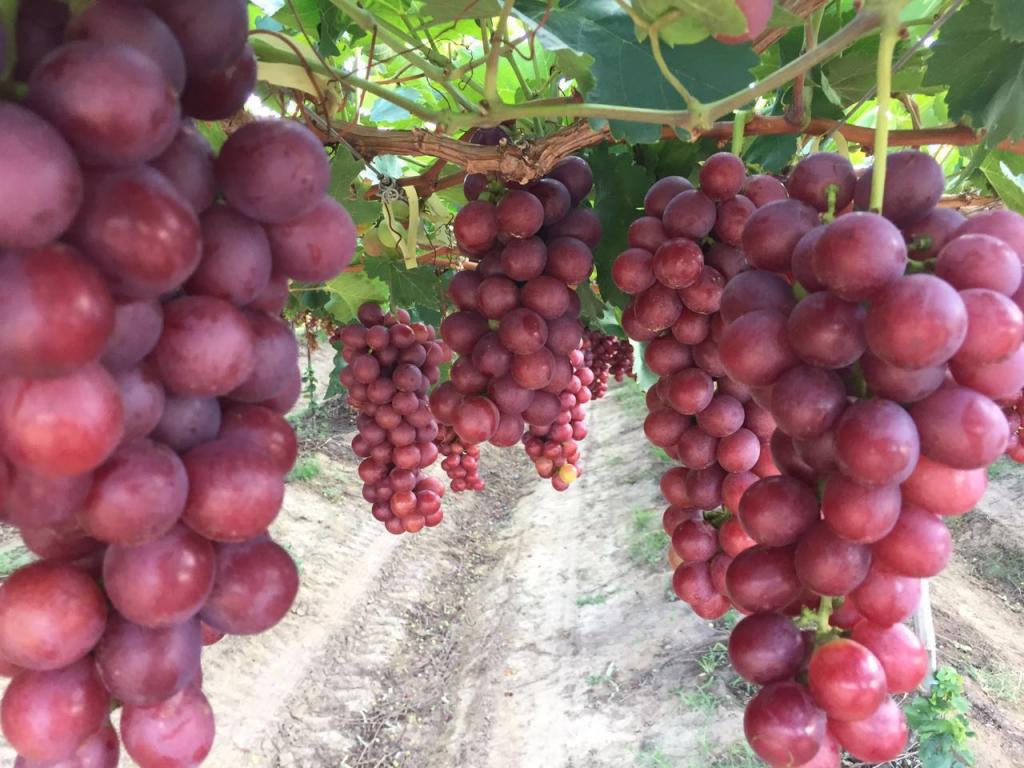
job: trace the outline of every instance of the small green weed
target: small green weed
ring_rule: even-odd
[[[633,519],[633,524],[630,534],[628,548],[630,559],[636,564],[648,567],[653,570],[660,569],[664,561],[669,538],[662,528],[660,518],[655,510],[642,508],[636,508],[632,511]]]
[[[323,471],[321,464],[316,456],[304,456],[299,458],[292,470],[287,474],[286,482],[290,483],[293,482],[310,481],[320,476]]]
[[[648,747],[637,753],[636,760],[636,765],[640,768],[673,768],[673,764],[667,756],[659,750],[655,748]]]
[[[916,735],[918,742],[918,756],[923,768],[969,768],[974,765],[974,757],[968,741],[974,736],[967,716],[970,706],[963,692],[963,679],[952,667],[944,666],[936,671],[929,694],[915,697],[905,708],[908,723]]]
[[[15,571],[36,559],[34,554],[21,544],[16,544],[0,551],[0,580],[6,579]]]
[[[598,592],[576,598],[576,605],[579,607],[583,607],[593,605],[601,605],[606,603],[611,593],[604,593]]]
[[[1024,672],[1014,672],[1007,670],[997,671],[987,668],[981,668],[973,666],[967,666],[966,673],[974,680],[989,694],[1008,703],[1017,703],[1024,700]]]

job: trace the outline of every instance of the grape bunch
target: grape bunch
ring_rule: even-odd
[[[795,167],[784,185],[767,177],[747,177],[738,159],[716,154],[701,169],[700,193],[663,179],[648,193],[647,214],[659,210],[660,192],[676,190],[660,213],[667,236],[717,239],[704,252],[682,243],[671,248],[691,254],[685,261],[661,252],[655,223],[641,218],[630,231],[632,247],[615,263],[618,284],[639,294],[622,318],[631,335],[649,340],[644,360],[664,378],[649,394],[648,436],[687,465],[667,472],[661,486],[670,504],[663,521],[672,534],[675,590],[702,616],[713,616],[732,605],[747,615],[730,637],[730,657],[740,676],[763,687],[746,709],[745,730],[752,747],[770,766],[839,766],[841,749],[868,763],[890,761],[904,749],[908,731],[902,712],[889,695],[913,690],[927,674],[927,653],[903,622],[916,610],[922,581],[939,573],[951,557],[951,538],[943,518],[969,512],[986,489],[986,467],[1006,450],[1011,427],[999,406],[1016,403],[1024,377],[1021,262],[1024,257],[1024,218],[1003,210],[970,218],[936,207],[945,185],[941,169],[926,153],[892,153],[881,214],[867,212],[872,171],[858,177],[847,159],[827,152],[808,156]],[[720,410],[761,438],[761,455],[751,438],[743,472],[725,474],[721,437],[713,453],[720,467],[695,468],[713,459],[708,439],[689,440],[693,424],[687,421],[675,446],[663,405],[717,428],[714,403],[725,395],[738,404]],[[689,304],[692,287],[669,292],[683,264],[699,286],[709,263],[718,270],[709,319]],[[657,333],[667,326],[676,340],[685,341],[691,325],[707,332],[686,354]],[[726,206],[743,222],[734,232]]]
[[[477,492],[485,490],[485,483],[479,474],[479,466],[480,450],[478,445],[464,445],[450,425],[440,425],[436,444],[440,453],[446,457],[440,464],[450,479],[450,487],[455,492],[473,491]]]
[[[776,425],[767,410],[752,400],[749,388],[728,377],[722,365],[718,345],[725,322],[737,304],[731,289],[750,268],[739,246],[745,224],[757,207],[786,194],[782,184],[769,177],[746,178],[744,166],[735,156],[722,152],[709,158],[701,172],[699,190],[681,176],[667,177],[656,182],[645,196],[644,214],[627,230],[629,248],[616,259],[611,273],[618,287],[634,298],[623,314],[623,327],[632,338],[645,342],[644,362],[659,378],[647,395],[648,415],[643,426],[647,439],[681,464],[663,473],[661,491],[669,503],[662,521],[673,542],[669,557],[675,569],[674,590],[703,618],[718,618],[731,607],[724,581],[725,570],[744,546],[753,545],[734,519],[742,493],[762,477],[778,474],[767,445]],[[749,288],[755,295],[762,286]]]
[[[441,322],[441,336],[458,357],[451,368],[450,379],[431,393],[431,408],[440,423],[451,425],[465,447],[489,441],[498,447],[510,447],[522,441],[529,425],[533,437],[553,442],[573,419],[572,409],[590,399],[582,380],[591,381],[592,373],[582,365],[582,356],[572,355],[580,349],[584,330],[579,321],[580,301],[572,287],[586,282],[593,267],[592,248],[600,239],[600,225],[593,211],[580,205],[592,189],[593,179],[589,166],[577,156],[561,160],[547,176],[524,188],[502,184],[471,175],[464,184],[469,203],[455,216],[454,232],[461,251],[477,261],[475,269],[460,271],[449,285],[449,296],[458,309]],[[554,462],[575,454],[569,435]],[[547,458],[537,468],[547,468]]]
[[[1024,431],[1022,424],[1022,414],[1024,414],[1024,391],[1010,402],[1004,404],[1004,412],[1009,425],[1009,435],[1006,454],[1009,458],[1018,463],[1024,463],[1024,449],[1021,442],[1021,436]]]
[[[422,471],[434,463],[438,455],[438,423],[429,409],[427,390],[439,380],[440,365],[451,358],[446,345],[436,340],[434,329],[422,323],[411,323],[409,313],[402,309],[386,314],[375,303],[365,303],[358,310],[358,322],[343,327],[340,332],[343,359],[347,363],[338,376],[347,390],[347,403],[358,411],[357,434],[352,441],[353,453],[363,459],[357,472],[363,483],[363,498],[372,505],[372,515],[392,533],[414,532],[440,524],[443,516],[441,504],[444,488],[438,479],[422,475]]]
[[[87,765],[106,768],[117,765],[121,743],[139,766],[199,765],[210,751],[215,733],[213,713],[201,687],[201,647],[226,635],[266,632],[286,615],[300,586],[295,562],[267,533],[284,500],[284,478],[296,459],[297,440],[285,417],[301,393],[295,332],[279,318],[288,297],[288,279],[321,282],[346,268],[355,250],[355,230],[346,210],[326,196],[330,168],[321,143],[296,122],[252,121],[230,136],[217,157],[190,119],[226,119],[242,107],[255,85],[255,59],[247,43],[247,4],[241,0],[98,0],[69,21],[67,4],[50,0],[21,3],[14,34],[18,55],[15,76],[26,83],[24,103],[0,102],[0,387],[0,516],[40,559],[14,572],[0,588],[0,665],[11,680],[0,704],[2,732],[19,754],[16,766]],[[120,706],[119,734],[108,718]]]
[[[587,330],[583,340],[584,363],[594,373],[594,380],[589,386],[593,399],[600,399],[607,392],[609,377],[620,383],[627,377],[636,378],[633,369],[634,355],[633,348],[628,340],[608,335],[596,330]]]

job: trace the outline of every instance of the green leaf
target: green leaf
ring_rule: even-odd
[[[367,258],[364,262],[366,274],[386,285],[390,294],[390,300],[397,306],[411,310],[415,307],[424,321],[438,322],[440,318],[441,306],[441,299],[445,291],[445,284],[432,266],[419,266],[412,269],[406,269],[401,259],[382,258]]]
[[[981,164],[981,169],[983,173],[995,192],[1007,207],[1020,213],[1024,213],[1024,157],[1009,152],[991,152]]]
[[[344,200],[351,196],[350,187],[365,168],[365,163],[360,159],[343,147],[339,147],[331,162],[331,173],[329,191],[330,195],[340,200]]]
[[[489,18],[499,15],[501,8],[499,0],[426,0],[419,4],[419,15],[430,19],[435,23],[454,21],[458,19],[475,18]]]
[[[592,90],[595,84],[595,79],[592,72],[594,63],[593,57],[587,54],[580,54],[568,49],[561,49],[555,55],[555,65],[566,78],[575,80],[578,90],[585,95]]]
[[[834,103],[849,105],[859,100],[874,87],[876,78],[878,47],[878,37],[871,37],[860,41],[824,67],[824,71],[834,92],[840,99]],[[898,72],[894,72],[892,86],[894,92],[912,93],[917,92],[935,92],[938,88],[922,88],[927,51],[921,51],[913,56]]]
[[[378,99],[373,103],[368,116],[372,122],[395,122],[409,118],[410,114],[406,109],[384,99]],[[420,94],[411,88],[399,87],[394,87],[389,90],[397,96],[404,97],[415,102],[420,100]]]
[[[513,12],[532,27],[550,12],[536,37],[546,49],[555,53],[566,49],[593,57],[592,71],[596,84],[587,96],[588,101],[640,108],[683,109],[685,105],[682,98],[663,77],[648,44],[637,41],[632,20],[611,0],[571,0],[553,10],[542,0],[521,0]],[[758,58],[748,45],[729,46],[709,39],[698,44],[666,48],[663,52],[666,63],[696,98],[702,101],[712,101],[730,95],[751,83],[750,69],[757,64]],[[660,137],[659,126],[616,121],[611,121],[612,135],[634,143],[651,143]]]
[[[611,275],[611,267],[615,258],[628,247],[627,238],[627,228],[641,213],[640,205],[654,178],[646,168],[633,164],[631,153],[621,151],[613,153],[609,145],[602,145],[590,151],[588,158],[596,179],[595,210],[602,224],[602,238],[594,252],[598,287],[604,300],[622,309],[629,303],[629,297],[616,286]]]
[[[797,136],[776,135],[757,136],[749,145],[743,154],[744,161],[749,164],[758,166],[765,171],[771,173],[778,173],[790,164],[797,151],[798,141]]]
[[[600,300],[594,291],[591,283],[587,281],[576,286],[576,293],[580,300],[581,305],[580,316],[583,321],[584,325],[589,327],[597,324],[604,315],[607,310],[606,304]]]
[[[340,323],[348,323],[355,319],[358,308],[366,302],[382,303],[388,301],[388,290],[386,284],[369,276],[364,272],[346,272],[326,283],[325,287],[332,295],[324,308]]]
[[[789,11],[780,5],[776,4],[767,26],[770,29],[788,29],[796,27],[803,27],[805,20],[800,16]]]
[[[737,36],[747,31],[747,19],[734,0],[634,0],[634,6],[648,21],[654,21],[671,11],[679,11],[684,15],[661,28],[660,39],[670,45],[686,45],[695,43],[717,34]],[[637,38],[641,40],[646,39],[646,30],[636,27]]]
[[[1024,134],[1024,43],[1010,42],[993,34],[992,6],[981,0],[974,0],[957,12],[945,25],[937,42],[931,49],[932,53],[924,79],[924,85],[948,85],[949,89],[946,99],[951,117],[956,120],[964,120],[976,128],[987,130],[986,143],[992,147],[1007,138],[1017,139]]]
[[[215,153],[219,153],[220,149],[227,139],[227,136],[221,124],[217,122],[195,121],[195,126],[200,133],[206,138]]]
[[[992,6],[992,29],[998,31],[1004,39],[1016,42],[1024,42],[1024,16],[1019,0],[987,0]]]

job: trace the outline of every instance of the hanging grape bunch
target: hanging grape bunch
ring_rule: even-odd
[[[255,58],[246,43],[248,16],[242,0],[152,0],[146,4],[99,0],[70,21],[64,3],[40,0],[19,6],[16,77],[27,82],[25,103],[0,102],[0,383],[0,514],[40,559],[14,572],[0,589],[0,657],[11,680],[0,707],[4,737],[21,753],[15,765],[117,765],[120,743],[138,766],[199,765],[214,740],[214,716],[201,687],[201,646],[224,635],[266,632],[286,615],[298,591],[298,573],[292,558],[267,533],[282,505],[285,475],[296,459],[296,438],[284,416],[299,398],[301,383],[294,332],[279,318],[288,296],[288,279],[320,282],[339,274],[352,259],[356,233],[346,210],[325,195],[330,172],[323,146],[304,128],[289,121],[252,121],[230,136],[217,158],[190,119],[227,119],[242,107],[255,85]],[[111,706],[120,706],[119,735],[110,722]]]
[[[985,492],[987,466],[1006,450],[1010,431],[1000,405],[1014,405],[1024,382],[1024,319],[1019,308],[1024,218],[1003,210],[966,219],[936,206],[943,190],[943,173],[929,156],[915,151],[890,154],[882,214],[867,212],[872,170],[858,179],[847,159],[828,153],[813,154],[795,167],[785,186],[764,177],[745,179],[741,163],[722,154],[710,158],[701,170],[701,193],[663,179],[648,193],[647,214],[660,210],[666,236],[717,237],[706,253],[681,243],[670,248],[689,251],[688,268],[699,275],[714,264],[727,282],[709,319],[688,303],[686,285],[672,298],[663,279],[679,265],[655,238],[644,246],[638,235],[657,230],[657,222],[641,219],[631,231],[631,248],[615,263],[620,286],[640,294],[628,312],[631,334],[648,339],[647,364],[664,378],[649,394],[648,436],[685,465],[667,472],[661,486],[670,503],[663,522],[672,534],[675,590],[702,616],[713,617],[732,605],[749,615],[732,632],[729,655],[740,676],[764,688],[748,705],[744,728],[753,749],[771,766],[838,766],[841,748],[869,763],[891,760],[902,752],[908,735],[903,713],[889,695],[912,691],[928,672],[927,652],[903,622],[917,609],[922,580],[939,574],[951,555],[951,539],[943,518],[969,512]],[[753,438],[742,469],[722,447],[736,432],[718,437],[716,401],[725,396],[738,403],[727,411],[761,440],[759,457]],[[723,230],[726,207],[744,211],[739,239]],[[660,193],[673,184],[679,189],[662,209]],[[691,348],[671,345],[663,328]],[[808,294],[797,302],[793,281]],[[722,241],[743,250],[724,251]],[[806,669],[806,685],[795,678]]]
[[[451,489],[455,492],[473,491],[477,492],[485,490],[485,483],[479,474],[479,463],[480,451],[478,445],[464,445],[451,426],[440,425],[437,441],[438,450],[445,457],[441,465],[449,477]]]
[[[347,388],[349,405],[358,411],[357,433],[352,442],[353,452],[362,459],[358,472],[364,483],[363,496],[372,506],[372,514],[392,533],[414,532],[440,524],[443,516],[441,505],[444,487],[436,478],[423,476],[422,471],[433,464],[438,454],[438,425],[428,406],[427,391],[440,377],[439,365],[451,358],[445,344],[436,340],[434,329],[422,323],[411,323],[409,313],[403,310],[385,314],[376,304],[366,303],[358,309],[358,323],[341,328],[342,355],[347,365],[340,373],[341,382]]]
[[[589,399],[593,372],[583,364],[579,298],[572,288],[587,280],[594,264],[591,249],[600,239],[600,225],[594,212],[580,205],[592,188],[593,178],[588,164],[577,156],[561,160],[548,175],[525,188],[504,187],[481,176],[469,175],[464,185],[469,202],[454,219],[455,236],[462,251],[478,261],[475,270],[463,270],[452,279],[448,294],[458,309],[443,320],[440,334],[458,357],[452,367],[450,379],[431,394],[431,407],[439,422],[452,426],[464,447],[488,442],[505,448],[523,441],[541,476],[551,478],[553,486],[563,491],[580,474],[578,441],[585,435],[582,407]]]
[[[590,387],[593,399],[600,399],[607,392],[609,376],[620,383],[627,377],[635,378],[633,371],[633,348],[628,340],[606,335],[601,331],[587,330],[583,340],[584,362],[593,372],[595,378]]]

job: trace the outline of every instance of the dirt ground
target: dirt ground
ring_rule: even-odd
[[[742,745],[741,708],[751,690],[729,670],[724,651],[728,622],[707,623],[695,617],[671,595],[657,479],[664,467],[642,439],[643,400],[638,391],[622,386],[591,407],[584,451],[587,472],[568,493],[558,494],[536,477],[521,451],[484,450],[485,493],[445,495],[446,521],[436,530],[395,538],[368,514],[348,445],[355,428],[338,408],[303,423],[304,448],[273,534],[299,562],[304,585],[292,613],[273,631],[255,638],[227,638],[204,653],[205,688],[217,713],[218,738],[206,767],[229,768],[753,768],[758,765]],[[952,567],[932,584],[941,662],[954,664],[967,678],[978,768],[1019,768],[1024,762],[1024,542],[1021,532],[1024,472],[1000,463],[993,471],[992,489],[980,509],[954,525],[959,550]]]

